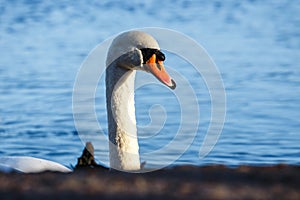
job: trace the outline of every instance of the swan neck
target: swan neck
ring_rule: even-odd
[[[106,89],[107,107],[108,123],[109,139],[110,161],[110,167],[114,169],[123,170],[139,170],[140,168],[139,148],[137,134],[135,111],[134,98],[134,85],[136,70],[129,70],[122,68],[118,66],[113,62],[106,70]]]

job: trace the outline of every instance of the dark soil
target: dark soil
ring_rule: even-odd
[[[139,174],[110,171],[99,168],[83,168],[75,170],[75,172],[67,174],[62,173],[46,172],[38,174],[30,174],[12,173],[8,174],[0,173],[0,199],[70,199],[74,200],[79,199],[300,199],[300,166],[279,165],[264,167],[242,166],[235,168],[230,168],[218,165],[214,166],[197,167],[193,166],[183,166],[165,169],[153,172]]]

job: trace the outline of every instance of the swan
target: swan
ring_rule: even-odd
[[[113,40],[107,54],[106,67],[106,99],[108,123],[109,147],[109,152],[110,168],[128,171],[140,170],[141,166],[139,154],[139,149],[137,133],[136,122],[134,99],[134,85],[136,70],[139,70],[151,73],[153,75],[161,82],[171,89],[176,89],[176,84],[166,71],[163,62],[165,59],[165,55],[161,52],[157,41],[150,35],[144,32],[138,31],[130,31],[121,34]]]
[[[128,31],[117,36],[112,42],[107,53],[106,66],[106,77],[105,81],[106,87],[106,100],[108,124],[109,146],[109,154],[110,168],[123,171],[137,171],[141,169],[136,123],[134,99],[134,86],[136,71],[139,70],[150,73],[155,76],[158,80],[171,89],[176,89],[176,84],[166,71],[163,62],[166,56],[161,52],[157,41],[150,34],[140,31]],[[14,171],[29,173],[33,173],[45,171],[50,171],[71,172],[72,170],[58,163],[52,161],[31,157],[24,157],[20,156],[10,157],[0,157],[0,170],[5,172]]]
[[[72,171],[72,170],[56,162],[55,162],[48,160],[33,157],[23,156],[9,156],[5,157],[1,157],[0,160],[0,171],[5,172],[14,172],[33,173],[37,173],[45,171],[55,171],[67,173]]]

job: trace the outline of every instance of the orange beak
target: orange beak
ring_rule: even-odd
[[[176,88],[176,84],[175,82],[169,75],[166,71],[163,64],[163,61],[161,61],[156,59],[156,54],[153,54],[150,58],[146,63],[147,68],[149,72],[150,72],[160,81],[167,86],[172,89],[174,89]]]

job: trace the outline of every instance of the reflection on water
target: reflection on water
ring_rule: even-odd
[[[170,66],[187,74],[191,83],[195,88],[199,102],[201,114],[200,128],[193,144],[176,164],[193,164],[222,163],[227,165],[285,163],[300,164],[299,156],[300,152],[299,119],[300,81],[299,54],[300,48],[299,5],[288,2],[268,3],[253,1],[236,2],[228,1],[193,2],[189,1],[176,2],[155,0],[148,3],[116,1],[87,2],[62,2],[8,1],[0,5],[0,96],[0,127],[1,155],[26,155],[52,159],[67,165],[74,164],[83,147],[74,126],[72,111],[72,90],[77,71],[90,50],[109,36],[128,29],[147,26],[157,26],[174,29],[188,35],[204,46],[217,64],[223,77],[227,95],[227,112],[226,123],[220,139],[213,151],[204,160],[199,160],[198,151],[208,127],[210,116],[210,98],[204,82],[195,76],[187,63],[168,53],[166,63]],[[144,87],[138,91],[136,100],[138,123],[142,126],[149,123],[148,110],[155,102],[169,98],[170,93],[153,87]],[[167,110],[169,110],[166,126],[159,137],[150,142],[141,140],[141,151],[146,152],[163,146],[178,128],[178,117],[180,113],[176,107],[176,101],[168,100]],[[97,113],[99,121],[106,124],[105,102],[100,90],[97,99]],[[104,157],[108,155],[104,150],[108,144],[104,141],[97,151]],[[163,8],[163,12],[155,12],[158,4]],[[168,155],[162,155],[156,160],[168,159]]]

